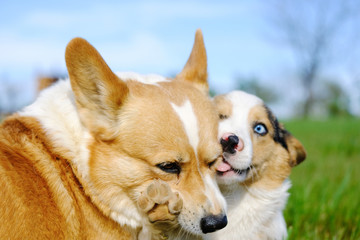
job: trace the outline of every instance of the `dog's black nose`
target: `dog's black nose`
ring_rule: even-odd
[[[237,151],[235,150],[239,142],[239,138],[235,135],[231,135],[226,138],[228,139],[225,139],[221,138],[220,142],[222,146],[224,152],[230,153],[233,154]]]
[[[210,215],[201,219],[200,224],[201,229],[203,233],[210,233],[223,228],[227,225],[227,216],[222,214],[218,215]]]

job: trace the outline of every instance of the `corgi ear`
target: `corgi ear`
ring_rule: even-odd
[[[76,38],[71,40],[66,49],[65,58],[71,84],[75,97],[76,103],[81,121],[94,135],[104,140],[109,140],[113,137],[111,133],[114,129],[119,109],[124,103],[127,97],[129,91],[126,83],[120,80],[110,69],[96,49],[85,40],[81,38]]]
[[[176,76],[176,80],[177,79],[188,81],[194,84],[200,91],[204,92],[204,94],[208,94],[209,89],[207,79],[207,57],[202,33],[200,29],[198,29],[195,35],[195,39],[191,54],[186,64],[181,72]]]
[[[299,164],[304,161],[306,157],[306,153],[305,149],[299,140],[298,140],[294,137],[288,132],[286,132],[285,136],[286,142],[290,156],[290,166],[293,167],[297,166]]]

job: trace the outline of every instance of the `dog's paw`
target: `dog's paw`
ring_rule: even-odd
[[[178,192],[172,192],[169,185],[165,182],[160,180],[155,180],[149,185],[145,191],[141,193],[138,199],[137,203],[139,208],[148,215],[149,221],[152,223],[160,221],[173,221],[180,212],[182,208],[183,204],[182,198],[180,196]]]

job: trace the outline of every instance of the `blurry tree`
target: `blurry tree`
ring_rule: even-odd
[[[325,81],[324,83],[325,89],[324,87],[324,92],[322,100],[322,101],[319,102],[327,109],[327,115],[331,117],[344,116],[349,116],[351,115],[350,110],[350,102],[349,98],[346,93],[339,84],[335,81]]]
[[[277,30],[276,35],[280,38],[281,42],[287,44],[293,52],[297,65],[299,77],[307,94],[303,107],[303,116],[308,116],[315,100],[313,89],[314,83],[319,76],[324,67],[332,61],[342,61],[340,55],[343,46],[354,46],[358,40],[348,36],[352,35],[346,31],[354,31],[358,25],[358,20],[360,5],[359,0],[304,0],[300,1],[284,0],[270,0],[265,2],[270,7],[269,16],[270,24]],[[349,52],[341,56],[345,56],[352,53]],[[336,53],[337,57],[331,57]]]
[[[238,89],[255,95],[262,99],[267,104],[276,102],[278,99],[278,94],[272,89],[264,86],[264,84],[260,84],[258,79],[254,77],[238,77],[236,80],[236,85],[237,83],[236,89]]]

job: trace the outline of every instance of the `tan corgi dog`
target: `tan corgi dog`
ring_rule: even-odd
[[[225,212],[225,201],[216,184],[214,164],[221,155],[221,147],[217,139],[218,122],[214,108],[207,95],[207,59],[201,31],[197,31],[193,48],[189,59],[182,72],[172,80],[157,75],[121,74],[113,73],[97,51],[85,40],[78,38],[72,40],[67,46],[65,56],[69,79],[58,82],[43,91],[35,102],[18,113],[4,120],[0,128],[0,222],[0,239],[117,239],[176,238],[180,233],[168,231],[158,236],[150,223],[167,219],[173,220],[183,234],[194,237],[223,228],[227,223]],[[159,203],[167,206],[166,212],[154,213]],[[165,190],[166,199],[158,200]]]
[[[229,225],[216,233],[208,234],[205,239],[224,239],[231,240],[240,239],[244,240],[263,239],[285,239],[287,235],[286,226],[282,211],[285,207],[288,196],[288,190],[291,185],[288,179],[292,168],[305,160],[306,154],[302,144],[280,125],[275,117],[259,97],[240,91],[234,91],[224,95],[217,96],[214,100],[220,120],[219,129],[219,138],[223,148],[223,162],[217,165],[217,180],[221,190],[227,201]]]

